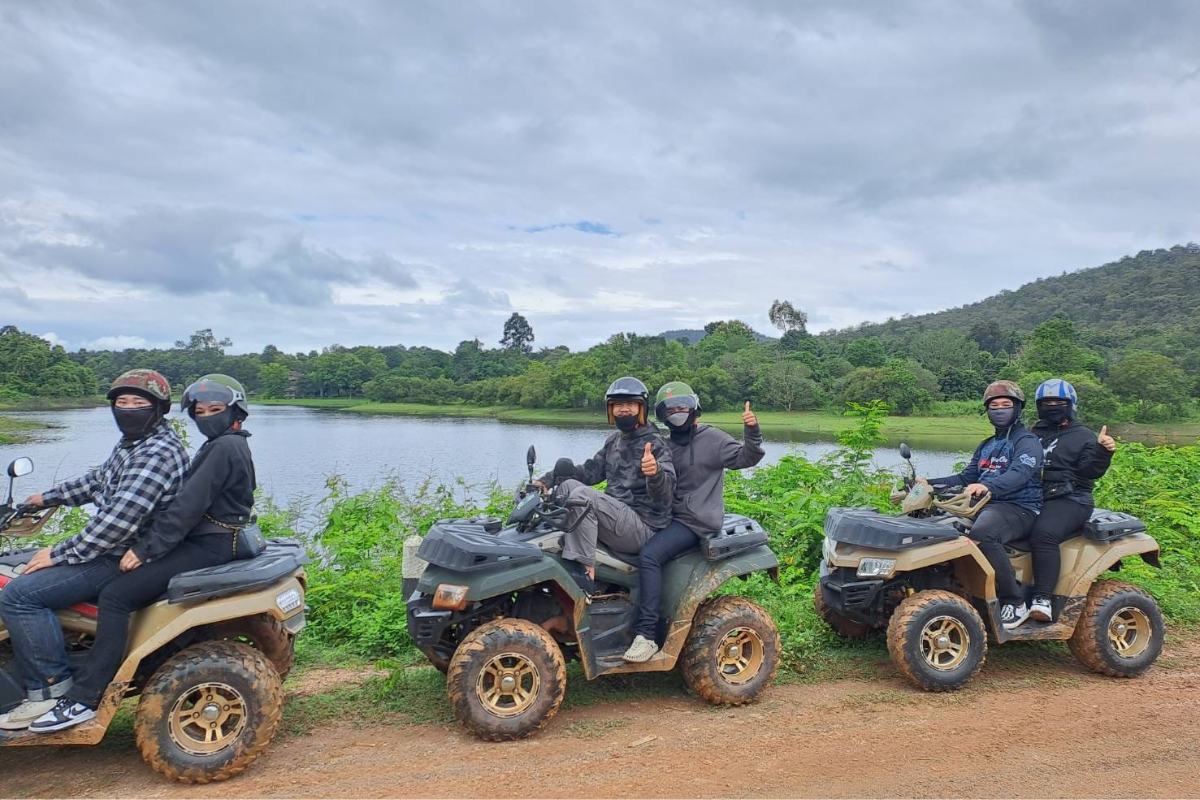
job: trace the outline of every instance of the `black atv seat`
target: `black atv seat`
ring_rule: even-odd
[[[300,543],[293,540],[273,538],[268,540],[268,548],[252,559],[235,560],[219,566],[180,573],[171,579],[166,596],[172,604],[214,599],[263,588],[286,578],[311,561]]]

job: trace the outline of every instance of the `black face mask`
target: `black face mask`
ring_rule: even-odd
[[[988,417],[993,426],[998,430],[1003,430],[1008,428],[1014,424],[1018,417],[1018,410],[1015,406],[1008,408],[988,408],[987,413]]]
[[[213,415],[193,417],[197,427],[207,440],[213,440],[229,430],[236,422],[234,407],[228,407],[223,411]]]
[[[154,428],[161,418],[159,410],[153,406],[138,408],[120,408],[113,406],[112,411],[116,424],[123,436],[123,440],[128,443],[136,442],[146,437]]]
[[[622,432],[628,433],[639,427],[639,419],[637,415],[632,415],[628,416],[614,416],[616,427]]]
[[[1039,418],[1056,427],[1060,426],[1070,418],[1071,414],[1071,410],[1069,405],[1052,406],[1046,405],[1038,408],[1038,414]]]

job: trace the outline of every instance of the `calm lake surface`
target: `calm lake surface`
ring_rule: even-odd
[[[374,488],[393,478],[411,486],[430,478],[436,483],[454,484],[460,479],[468,486],[480,486],[495,481],[514,488],[525,477],[525,451],[530,444],[537,446],[539,472],[548,471],[559,456],[581,461],[597,452],[609,429],[502,422],[490,419],[421,418],[364,414],[287,406],[253,406],[248,425],[260,487],[281,506],[308,507],[325,497],[327,477],[338,474],[354,489]],[[54,424],[55,428],[32,432],[32,442],[0,446],[0,467],[19,456],[30,456],[36,465],[34,474],[19,481],[16,494],[21,498],[88,469],[105,459],[119,436],[107,407],[61,411],[13,413],[9,416]],[[915,444],[917,471],[932,476],[951,473],[954,462],[966,458],[970,443],[953,450],[957,443],[930,450]],[[794,451],[814,460],[835,449],[834,441],[775,441],[766,427],[766,464]],[[875,451],[877,465],[897,471],[902,462],[893,446]],[[194,450],[202,439],[189,419],[190,440]]]

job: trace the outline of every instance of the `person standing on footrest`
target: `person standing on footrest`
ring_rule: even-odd
[[[672,559],[699,544],[699,537],[710,537],[720,532],[724,519],[724,475],[726,469],[739,470],[755,466],[764,456],[761,430],[748,400],[742,416],[744,426],[742,443],[722,430],[696,422],[701,413],[699,397],[688,384],[676,381],[665,384],[656,395],[655,416],[670,430],[669,444],[677,478],[670,525],[655,535],[641,550],[639,556],[640,590],[635,638],[623,657],[626,661],[638,663],[649,661],[660,650],[657,643],[662,591],[662,569]]]
[[[1052,622],[1052,598],[1061,568],[1060,544],[1078,532],[1090,517],[1094,507],[1092,492],[1096,480],[1104,476],[1110,465],[1116,444],[1104,425],[1098,435],[1076,420],[1078,398],[1075,388],[1064,380],[1052,377],[1038,387],[1035,400],[1039,419],[1032,430],[1042,443],[1045,461],[1043,471],[1043,506],[1030,535],[1034,577],[1034,590],[1028,618],[1040,622]]]
[[[67,729],[93,718],[108,687],[125,657],[131,615],[165,592],[172,577],[183,572],[221,565],[235,559],[238,530],[250,524],[256,483],[254,466],[247,440],[250,434],[241,428],[249,412],[244,389],[238,381],[226,375],[212,374],[202,377],[185,390],[181,404],[206,439],[194,457],[182,486],[169,507],[130,545],[119,562],[120,576],[105,585],[96,602],[99,610],[96,637],[85,664],[65,696],[29,726],[31,731],[44,733]]]
[[[595,554],[598,541],[619,552],[636,554],[654,534],[669,524],[676,479],[670,451],[657,429],[647,418],[648,390],[643,382],[633,377],[624,377],[612,382],[606,393],[608,422],[618,428],[595,455],[580,465],[572,465],[568,475],[558,468],[534,482],[545,491],[558,480],[556,491],[565,498],[569,511],[562,554],[575,581],[589,598],[595,591]],[[602,493],[591,487],[607,480],[606,490]]]

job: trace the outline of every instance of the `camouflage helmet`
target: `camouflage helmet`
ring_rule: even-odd
[[[656,394],[655,415],[658,420],[666,424],[666,419],[669,408],[680,407],[685,407],[699,416],[701,409],[699,397],[689,385],[680,381],[672,381],[663,385]]]
[[[1004,397],[1008,398],[1019,404],[1024,405],[1025,401],[1025,396],[1022,389],[1016,382],[1007,380],[1000,380],[989,384],[984,393],[983,398],[983,402],[985,407],[994,399]]]
[[[130,394],[142,397],[157,405],[163,415],[168,413],[171,405],[171,395],[170,384],[162,374],[154,370],[139,368],[126,371],[114,380],[106,396],[110,403],[114,402],[119,395]]]
[[[245,390],[241,383],[228,375],[220,374],[208,374],[198,379],[185,389],[181,402],[181,408],[194,418],[195,403],[200,402],[218,402],[237,409],[243,418],[250,415]]]

